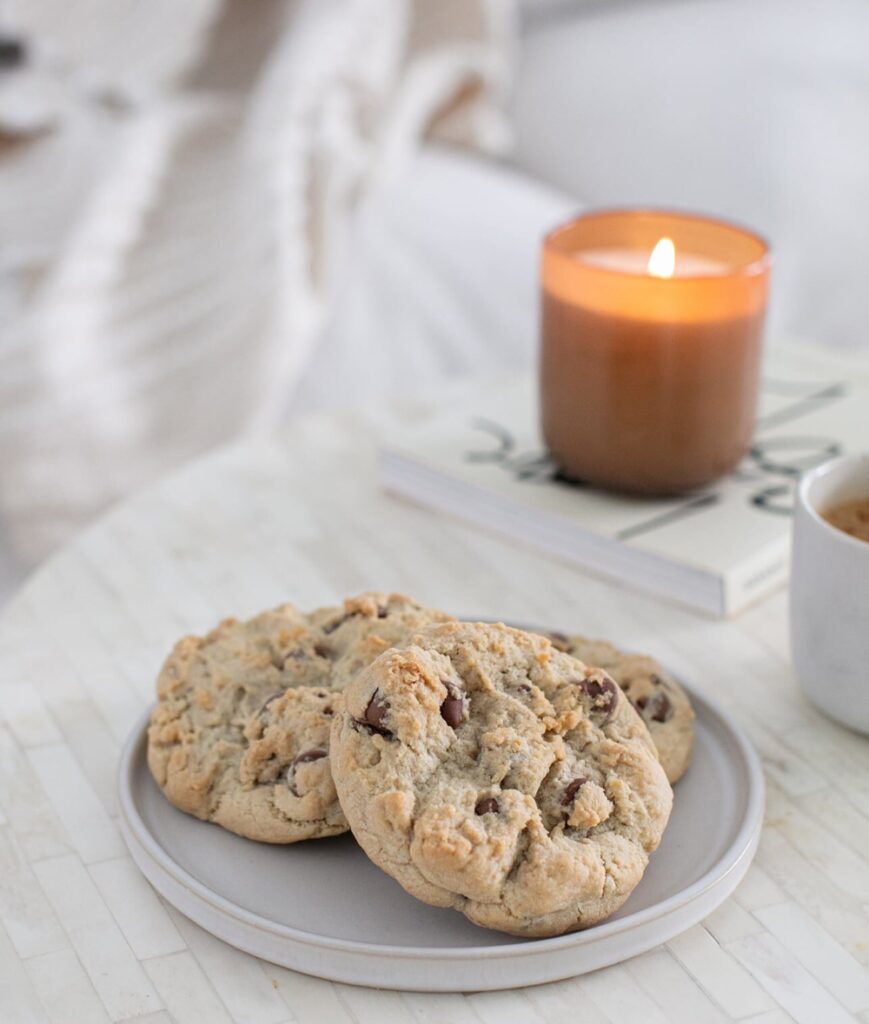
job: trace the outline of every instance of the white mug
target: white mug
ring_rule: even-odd
[[[869,497],[869,453],[840,456],[805,474],[799,485],[795,512],[790,593],[790,626],[792,659],[800,685],[807,698],[832,719],[861,732],[869,733],[869,542],[848,535],[822,519],[822,514],[839,503]]]

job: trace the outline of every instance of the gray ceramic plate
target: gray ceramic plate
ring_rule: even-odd
[[[711,702],[689,690],[697,714],[695,755],[689,771],[677,785],[674,808],[666,834],[642,881],[621,910],[608,921],[581,932],[549,939],[523,940],[476,927],[456,912],[428,907],[407,894],[367,859],[349,835],[283,847],[254,843],[181,813],[165,800],[146,768],[146,717],[137,725],[124,750],[118,774],[122,829],[134,860],[159,893],[180,911],[229,944],[276,963],[330,980],[397,989],[444,991],[496,989],[531,985],[580,974],[646,951],[701,920],[733,891],[749,866],[757,844],[763,814],[763,778],[755,753],[732,719]]]

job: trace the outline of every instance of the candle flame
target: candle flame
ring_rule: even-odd
[[[650,275],[661,278],[670,278],[674,275],[676,255],[674,242],[669,237],[663,237],[655,244],[648,261],[647,270]]]

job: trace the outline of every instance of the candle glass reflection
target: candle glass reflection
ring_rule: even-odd
[[[639,493],[672,494],[699,488],[735,468],[750,443],[757,403],[763,324],[767,298],[770,261],[767,245],[757,235],[722,221],[662,211],[612,211],[584,215],[548,234],[543,245],[540,381],[543,436],[552,456],[568,475],[605,487]]]

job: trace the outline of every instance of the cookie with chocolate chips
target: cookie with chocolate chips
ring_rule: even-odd
[[[608,674],[555,649],[547,639],[501,625],[450,623],[429,628],[382,655],[350,683],[332,721],[331,744],[333,774],[340,801],[355,836],[369,857],[413,895],[432,905],[455,908],[480,925],[523,936],[547,936],[587,927],[617,911],[640,880],[669,818],[673,795],[644,723]]]
[[[694,714],[687,692],[653,659],[644,655],[625,653],[606,641],[586,639],[580,635],[547,634],[555,646],[588,664],[603,668],[620,686],[646,723],[669,781],[673,783],[680,779],[689,766],[693,750],[694,734],[693,724]]]
[[[226,620],[205,637],[189,636],[178,642],[161,670],[157,683],[158,700],[148,731],[148,761],[151,772],[168,799],[178,808],[248,838],[275,843],[288,843],[342,833],[349,828],[337,800],[330,768],[329,741],[331,720],[342,697],[340,692],[361,668],[423,626],[449,618],[400,595],[368,593],[346,600],[343,605],[305,613],[289,603],[245,622]]]

